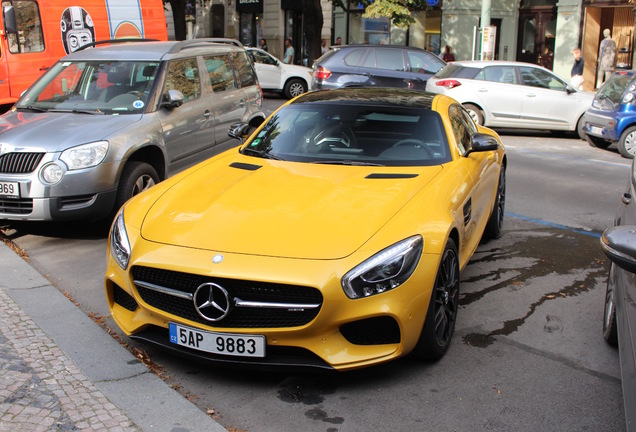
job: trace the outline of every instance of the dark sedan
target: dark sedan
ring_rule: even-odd
[[[615,220],[615,226],[606,230],[601,239],[601,245],[604,252],[611,261],[605,299],[605,308],[603,324],[603,331],[605,339],[608,343],[619,346],[619,352],[627,429],[631,431],[636,431],[636,347],[634,343],[634,337],[636,331],[636,204],[632,201],[636,195],[636,171],[632,164],[632,175],[627,190],[623,195],[621,204]]]

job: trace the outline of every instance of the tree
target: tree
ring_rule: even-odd
[[[189,6],[190,2],[189,0],[163,0],[164,4],[169,3],[171,7],[173,18],[175,34],[175,40],[185,40],[187,36],[186,19],[186,8]]]
[[[321,56],[321,33],[323,25],[323,14],[320,0],[302,0],[303,15],[305,36],[307,44],[308,64],[311,67],[315,59]]]
[[[357,0],[357,2],[365,7],[365,13],[362,15],[366,18],[381,17],[386,17],[390,18],[393,24],[399,27],[407,27],[415,21],[412,17],[412,12],[426,10],[428,5],[426,0]],[[334,7],[340,7],[346,10],[346,6],[347,0],[331,0]]]

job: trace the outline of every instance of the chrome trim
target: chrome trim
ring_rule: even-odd
[[[161,293],[181,298],[188,300],[193,300],[193,294],[180,291],[146,282],[135,280],[134,279],[133,283],[142,287]]]
[[[239,298],[234,298],[234,306],[248,308],[248,307],[255,308],[263,308],[280,309],[297,310],[312,309],[319,308],[321,304],[306,304],[284,303],[271,303],[267,302],[245,301]]]

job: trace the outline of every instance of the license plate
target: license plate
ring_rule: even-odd
[[[19,183],[15,182],[8,182],[0,181],[0,197],[4,197],[19,198]]]
[[[603,128],[595,126],[590,126],[590,132],[593,133],[601,135],[603,134],[604,130]]]
[[[169,323],[170,342],[182,346],[188,347],[197,350],[216,354],[249,357],[265,357],[265,347],[266,345],[265,336],[261,335],[252,335],[221,333],[205,331],[174,323]]]

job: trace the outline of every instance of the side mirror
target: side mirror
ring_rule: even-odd
[[[164,101],[162,104],[162,106],[172,109],[180,106],[185,102],[185,97],[181,91],[175,89],[171,89],[167,91],[164,97]]]
[[[616,226],[605,230],[600,240],[602,249],[606,256],[614,263],[621,268],[632,273],[636,273],[636,225],[625,225],[623,226]]]
[[[470,149],[469,147],[464,155],[465,156],[473,152],[480,152],[493,151],[499,149],[499,142],[494,136],[487,134],[480,133],[476,133],[471,136]]]
[[[15,10],[13,6],[4,6],[3,9],[3,15],[4,27],[5,33],[10,34],[17,34],[17,25],[15,13]]]
[[[228,136],[235,139],[239,139],[242,143],[247,136],[250,128],[250,125],[246,123],[236,123],[231,125],[228,131]]]

